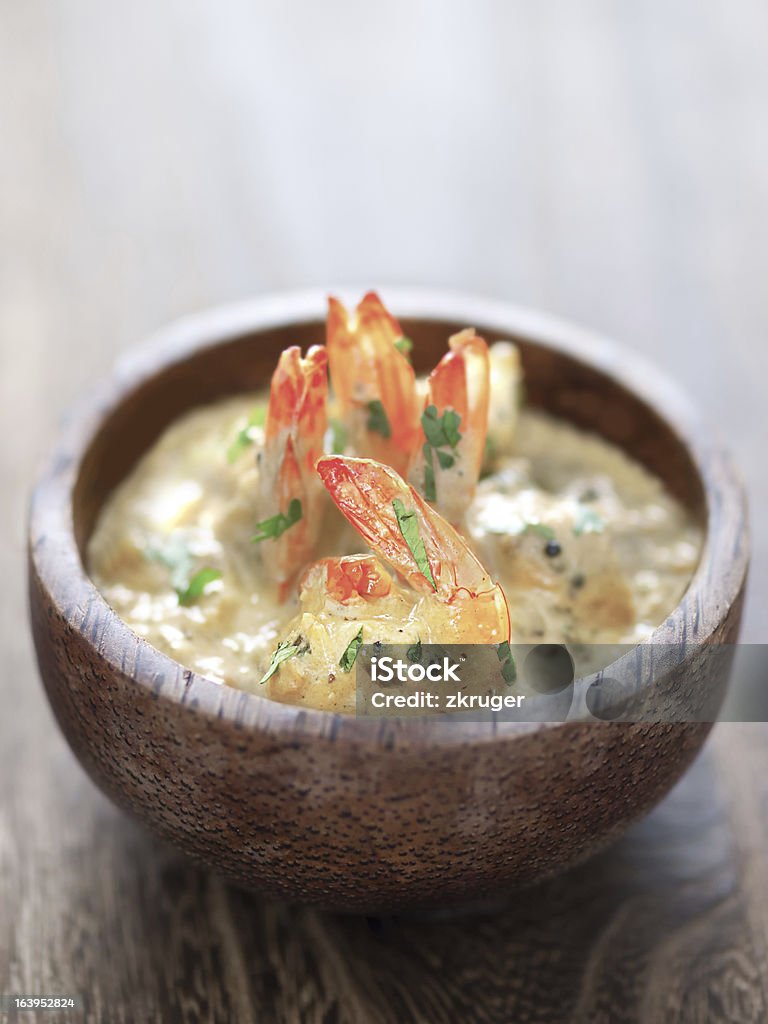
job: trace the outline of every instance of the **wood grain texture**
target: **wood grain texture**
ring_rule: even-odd
[[[348,4],[134,3],[120,11],[96,1],[31,0],[0,5],[0,247],[1,426],[0,619],[4,656],[0,683],[0,991],[82,991],[90,1008],[72,1021],[455,1021],[762,1021],[766,1019],[766,739],[765,727],[721,724],[691,773],[650,817],[598,860],[514,903],[505,914],[464,922],[370,922],[284,910],[227,888],[147,837],[107,803],[76,766],[53,722],[36,676],[24,620],[23,512],[34,466],[49,446],[63,410],[125,347],[175,315],[257,292],[330,282],[442,284],[549,309],[613,335],[654,358],[685,385],[738,456],[757,510],[768,501],[768,465],[764,454],[768,244],[768,135],[764,130],[768,9],[760,0],[652,0],[644,4],[483,2],[461,8],[394,2],[364,17]],[[757,515],[745,637],[757,643],[766,637],[768,533]]]

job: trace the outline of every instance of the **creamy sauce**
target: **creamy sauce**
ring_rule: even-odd
[[[192,411],[172,425],[113,494],[102,513],[88,549],[91,576],[112,607],[138,634],[185,666],[223,683],[286,701],[342,710],[353,710],[354,673],[276,673],[265,685],[259,683],[289,625],[303,620],[296,595],[279,604],[272,584],[262,570],[260,546],[252,544],[257,511],[259,428],[253,429],[255,444],[230,465],[225,454],[258,399],[246,395]],[[574,645],[636,643],[657,627],[681,599],[698,560],[702,541],[700,530],[654,476],[609,443],[535,411],[522,410],[517,420],[512,450],[496,455],[491,473],[481,482],[467,518],[467,532],[483,564],[504,588],[511,612],[513,643],[564,642]],[[407,628],[415,597],[399,586],[377,624],[382,642],[428,640],[421,630]],[[334,665],[358,627],[358,620],[328,617],[313,637],[323,664]],[[329,501],[319,557],[363,551],[364,545]],[[174,589],[179,562],[187,574],[206,567],[222,573],[196,601],[184,606]]]

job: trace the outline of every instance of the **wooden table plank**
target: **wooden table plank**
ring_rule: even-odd
[[[552,310],[617,336],[663,365],[688,388],[739,457],[758,510],[768,497],[764,439],[768,255],[767,9],[759,0],[652,0],[641,5],[493,2],[464,7],[397,2],[366,12],[337,0],[321,5],[163,3],[139,0],[120,9],[94,1],[29,0],[0,6],[0,416],[3,499],[0,503],[0,628],[5,657],[0,682],[0,992],[69,991],[87,996],[88,1012],[59,1019],[98,1021],[536,1021],[759,1021],[768,1018],[765,727],[722,724],[690,773],[658,809],[601,858],[489,912],[462,919],[345,919],[276,906],[228,887],[140,831],[90,786],[59,737],[37,679],[25,623],[22,527],[27,488],[65,408],[127,346],[174,315],[258,292],[334,282],[435,284],[479,291]],[[756,644],[766,635],[768,532],[756,515],[753,583],[745,634]]]

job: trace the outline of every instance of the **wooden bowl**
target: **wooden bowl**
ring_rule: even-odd
[[[284,705],[217,684],[186,669],[139,638],[108,606],[82,567],[84,548],[106,498],[168,424],[187,409],[220,397],[266,386],[281,349],[323,340],[324,294],[304,292],[209,313],[179,322],[119,365],[113,379],[70,417],[34,493],[30,517],[29,576],[32,627],[41,673],[59,724],[85,770],[115,802],[203,863],[242,885],[278,897],[346,911],[378,911],[444,905],[480,899],[561,871],[616,837],[666,793],[698,752],[710,727],[708,723],[452,723],[434,719],[362,719]],[[687,594],[649,643],[692,641],[733,643],[738,632],[748,557],[743,493],[726,459],[708,441],[695,417],[664,379],[629,354],[556,320],[482,300],[412,291],[388,291],[385,298],[414,340],[418,368],[434,365],[450,334],[471,323],[489,340],[512,337],[522,348],[529,402],[607,437],[652,469],[704,524],[707,544]],[[724,680],[706,678],[684,661],[678,671],[720,698]]]

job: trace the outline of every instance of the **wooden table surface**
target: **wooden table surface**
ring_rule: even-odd
[[[130,5],[5,0],[0,6],[0,303],[2,468],[0,552],[3,665],[0,681],[0,993],[70,993],[85,996],[87,1012],[40,1015],[39,1020],[147,1022],[643,1021],[768,1021],[768,736],[765,725],[720,724],[693,769],[661,806],[597,861],[509,902],[504,911],[465,919],[343,919],[270,905],[192,867],[121,815],[88,781],[59,736],[39,685],[26,626],[23,518],[29,483],[67,405],[148,330],[190,310],[276,289],[335,283],[441,285],[540,307],[606,332],[657,361],[690,390],[742,464],[754,510],[754,563],[744,638],[758,644],[765,638],[768,558],[765,384],[768,367],[768,131],[768,7],[759,0],[546,1],[486,0],[464,5],[400,0],[368,9],[338,0],[322,4],[134,0]]]

